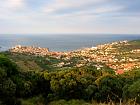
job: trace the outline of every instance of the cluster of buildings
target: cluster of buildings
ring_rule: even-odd
[[[124,73],[126,71],[132,70],[136,68],[140,68],[140,58],[138,56],[132,57],[128,55],[133,55],[137,53],[138,54],[140,55],[140,49],[132,50],[129,51],[125,50],[127,51],[122,50],[122,51],[117,49],[121,47],[122,46],[124,47],[131,44],[128,43],[128,41],[118,41],[120,42],[116,42],[100,45],[96,46],[98,47],[87,48],[71,52],[70,57],[68,58],[75,57],[82,57],[81,63],[79,63],[78,62],[77,67],[81,67],[82,66],[87,65],[93,62],[100,63],[104,64],[111,68],[115,70],[117,74]],[[96,64],[95,66],[97,66]],[[84,61],[86,62],[83,62]]]
[[[130,51],[133,53],[140,53],[140,49],[136,49],[134,50]]]
[[[16,46],[11,48],[9,51],[13,53],[17,53],[28,54],[33,55],[40,56],[44,57],[50,55],[48,56],[57,57],[55,58],[60,59],[63,54],[64,56],[69,54],[68,53],[62,52],[55,52],[49,51],[49,49],[48,48],[44,48],[31,46],[24,46],[18,45]]]
[[[29,47],[25,46],[18,45],[16,46],[11,48],[10,51],[10,52],[17,53],[30,54],[41,56],[44,56],[48,54],[49,53],[49,49],[47,48],[43,48],[31,46],[27,46]]]
[[[69,52],[50,52],[48,48],[33,47],[29,47],[21,46],[19,45],[10,49],[11,52],[18,53],[26,53],[35,55],[40,56],[44,56],[48,55],[57,59],[62,60],[62,62],[60,62],[57,64],[55,64],[55,66],[60,67],[62,67],[70,65],[74,63],[72,59],[74,58],[76,60],[75,67],[79,67],[92,64],[94,62],[99,63],[96,65],[94,65],[98,70],[103,67],[101,64],[104,64],[111,68],[115,70],[117,74],[120,74],[133,69],[136,68],[140,68],[140,58],[138,57],[125,56],[126,54],[131,55],[136,54],[136,53],[140,55],[140,49],[137,49],[129,51],[121,51],[117,49],[121,46],[129,45],[128,41],[117,41],[119,42],[114,42],[106,44],[100,45],[99,45],[96,47],[87,48]],[[99,64],[101,65],[98,65]]]

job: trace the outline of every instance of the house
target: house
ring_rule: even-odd
[[[116,71],[116,74],[123,74],[124,72],[124,70],[122,69],[120,69]]]

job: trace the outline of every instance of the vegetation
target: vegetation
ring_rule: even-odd
[[[73,67],[75,62],[77,58],[72,58],[73,63],[67,67],[56,67],[52,65],[62,62],[57,59],[48,56],[48,57],[44,58],[31,55],[17,54],[12,54],[8,52],[0,53],[0,105],[133,105],[140,105],[140,69],[136,69],[121,75],[116,75],[114,71],[106,66],[104,66],[100,69],[97,69],[97,67],[91,65],[79,67]],[[134,43],[138,44],[135,41]]]
[[[61,62],[61,61],[55,58],[48,56],[44,57],[31,55],[25,54],[14,53],[8,52],[3,52],[4,55],[11,59],[20,67],[20,71],[24,72],[33,71],[39,72],[44,71],[46,70],[51,71],[58,69],[59,69],[59,67],[55,67],[54,65]]]
[[[45,71],[35,72],[31,71],[25,72],[21,72],[14,62],[13,62],[3,55],[0,55],[0,101],[1,105],[44,105],[48,103],[51,105],[89,105],[93,103],[93,100],[99,103],[101,102],[103,103],[107,103],[111,102],[118,103],[121,101],[127,103],[130,99],[136,101],[132,101],[139,103],[140,98],[139,93],[140,95],[140,71],[138,70],[128,73],[121,75],[115,75],[113,71],[109,70],[98,70],[94,67],[90,67],[92,66],[77,68],[63,69],[51,72]],[[60,100],[61,101],[56,101],[56,100]]]

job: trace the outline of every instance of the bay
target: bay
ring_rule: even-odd
[[[136,40],[140,39],[140,35],[135,35],[117,34],[61,34],[63,35],[59,34],[54,35],[48,34],[35,35],[37,34],[29,35],[18,35],[20,34],[14,35],[15,34],[7,35],[1,34],[0,37],[0,51],[4,51],[10,49],[12,47],[17,45],[28,46],[42,47],[49,48],[51,52],[52,51],[69,51],[83,48],[88,47],[92,47],[97,45],[111,42],[115,41],[128,40]]]

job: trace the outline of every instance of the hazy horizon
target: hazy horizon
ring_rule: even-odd
[[[79,36],[85,36],[83,35],[91,36],[95,36],[100,35],[100,36],[104,35],[113,36],[111,35],[116,35],[120,36],[122,35],[129,36],[133,36],[131,35],[135,36],[139,36],[140,34],[140,33],[138,34],[126,34],[128,33],[124,34],[118,33],[120,34],[114,33],[115,34],[111,33],[25,33],[27,34],[20,33],[6,34],[7,33],[1,34],[0,32],[0,36],[8,36],[12,35],[17,36],[63,36],[67,35],[70,36],[68,35],[76,36],[74,35]]]

